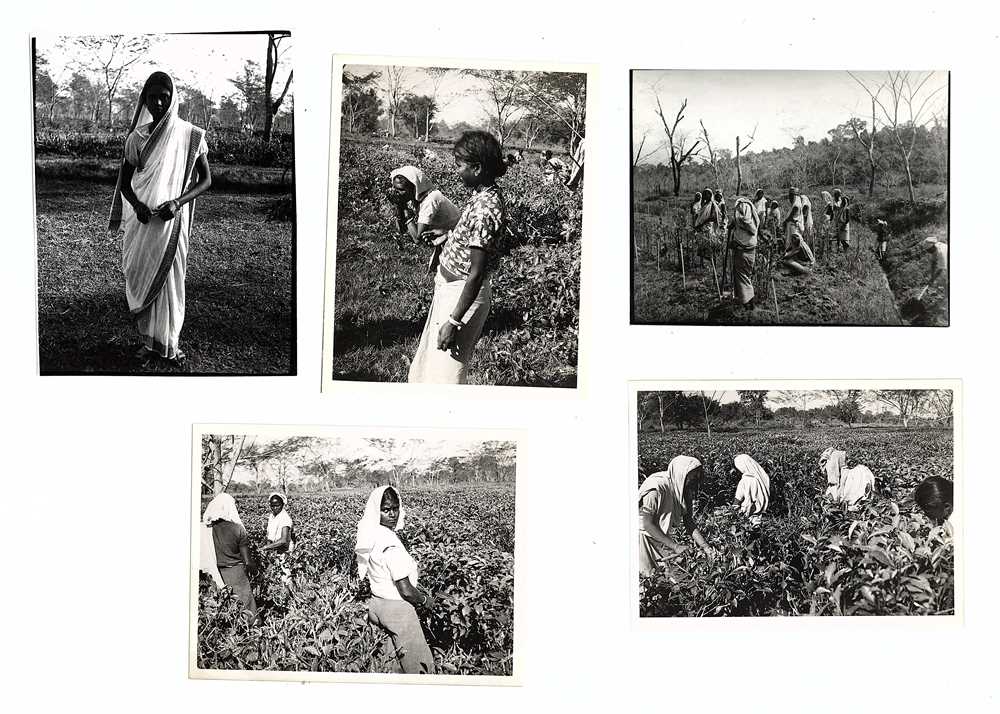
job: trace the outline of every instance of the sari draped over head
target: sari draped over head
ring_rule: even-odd
[[[222,493],[215,496],[208,504],[203,515],[200,529],[200,561],[199,570],[209,575],[220,589],[226,587],[217,565],[216,552],[212,528],[213,523],[223,520],[233,522],[245,528],[238,511],[235,500],[230,494]]]
[[[874,475],[868,467],[860,465],[847,469],[847,452],[830,447],[823,451],[819,461],[821,469],[826,470],[828,487],[825,492],[827,496],[838,502],[853,505],[867,497],[874,489],[875,484]]]
[[[415,198],[418,200],[428,192],[433,189],[433,183],[425,177],[423,171],[416,167],[408,165],[395,169],[390,172],[390,181],[397,176],[401,176],[411,183],[415,188]]]
[[[711,233],[716,228],[720,226],[722,221],[721,214],[718,203],[713,200],[703,201],[699,208],[694,223],[694,231],[707,230]]]
[[[805,233],[808,235],[812,234],[814,230],[814,223],[811,202],[808,196],[802,193],[799,197],[802,205],[802,227]]]
[[[666,533],[675,522],[672,516],[684,514],[685,508],[683,495],[686,479],[689,473],[701,466],[701,462],[693,457],[681,455],[671,460],[666,471],[654,473],[645,479],[638,490],[638,498],[640,502],[649,493],[655,490],[659,495],[659,510],[657,514],[658,522],[662,531]]]
[[[154,72],[146,81],[134,111],[113,197],[109,220],[109,230],[123,232],[122,261],[129,310],[137,320],[140,334],[144,336],[146,347],[168,358],[178,357],[177,344],[184,314],[184,279],[186,271],[187,244],[193,223],[194,201],[188,202],[170,219],[165,221],[154,214],[145,225],[139,221],[131,204],[123,200],[122,189],[125,162],[135,166],[131,186],[137,198],[153,211],[159,206],[182,195],[193,182],[196,158],[207,151],[203,130],[178,117],[179,98],[173,80],[164,72]],[[147,92],[155,84],[171,88],[171,102],[165,114],[155,125],[145,103]]]
[[[746,454],[740,454],[734,458],[734,465],[742,476],[736,490],[735,499],[741,503],[741,512],[747,516],[763,513],[768,509],[770,493],[770,482],[768,474],[753,458]]]
[[[665,534],[683,517],[685,510],[683,494],[687,476],[701,465],[700,461],[692,457],[681,455],[671,460],[666,471],[652,474],[642,482],[637,495],[640,515],[639,538],[639,572],[646,575],[652,574],[663,556],[661,549],[663,546],[646,533],[642,524],[642,516],[648,514],[654,517],[660,530]],[[655,512],[646,511],[653,506],[644,503],[649,495],[655,493]]]
[[[375,488],[369,496],[362,516],[357,525],[357,532],[355,550],[359,579],[364,579],[368,572],[370,555],[378,549],[383,549],[392,545],[403,546],[394,532],[403,528],[405,521],[405,512],[399,492],[393,487],[388,485]],[[381,525],[381,503],[384,493],[391,488],[399,499],[399,516],[395,529],[391,530]]]

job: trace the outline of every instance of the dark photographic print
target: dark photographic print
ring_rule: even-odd
[[[824,615],[841,616],[956,615],[956,517],[962,514],[955,494],[958,385],[952,381],[930,384],[836,385],[831,388],[733,389],[723,382],[713,391],[662,390],[644,383],[633,388],[637,444],[638,490],[631,508],[638,508],[638,613],[641,618]]]
[[[295,374],[293,100],[289,32],[230,34],[43,36],[33,39],[39,360],[40,374],[117,374],[282,375]]]
[[[195,434],[191,676],[205,678],[317,680],[388,675],[387,681],[408,681],[404,675],[471,675],[476,683],[512,683],[514,674],[514,572],[516,441],[511,432],[379,432],[372,430],[256,427],[254,434],[234,433],[227,427],[198,427]]]
[[[398,60],[344,63],[333,87],[340,100],[334,111],[331,196],[336,205],[329,232],[327,306],[325,322],[324,388],[333,380],[575,388],[577,383],[588,74],[561,67],[473,67],[403,64]]]
[[[760,71],[634,70],[631,75],[632,324],[707,324],[943,326],[949,325],[949,73],[944,71]]]

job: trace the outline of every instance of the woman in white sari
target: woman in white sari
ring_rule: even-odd
[[[368,499],[358,527],[355,551],[360,579],[368,578],[373,593],[369,605],[369,622],[384,631],[389,637],[386,655],[391,659],[395,659],[400,672],[414,674],[434,674],[434,661],[414,606],[430,610],[434,604],[434,597],[417,587],[418,566],[395,533],[405,525],[405,514],[398,492],[391,485],[374,489]]]
[[[770,483],[769,476],[760,464],[747,454],[740,454],[734,458],[735,472],[741,476],[735,492],[735,502],[740,505],[740,509],[743,514],[759,521],[759,515],[768,510],[770,497]]]
[[[693,457],[681,455],[671,460],[666,471],[654,473],[645,479],[639,488],[638,499],[640,525],[639,534],[639,568],[641,575],[653,574],[661,560],[669,553],[682,554],[687,550],[687,546],[681,545],[670,534],[671,530],[677,530],[682,524],[693,540],[707,555],[712,556],[713,552],[695,524],[692,514],[692,504],[693,496],[703,476],[702,462]]]
[[[204,130],[178,118],[178,98],[171,78],[164,72],[154,72],[147,79],[136,106],[126,143],[110,214],[109,230],[123,232],[122,267],[125,278],[127,303],[143,342],[136,356],[144,362],[156,355],[180,365],[186,357],[179,347],[179,336],[184,318],[187,251],[193,220],[195,199],[209,188],[211,181]]]
[[[820,468],[826,472],[828,487],[825,493],[832,500],[852,506],[865,499],[873,492],[875,484],[874,476],[870,469],[863,465],[858,465],[852,468],[847,468],[847,452],[830,447],[821,454],[819,461]]]

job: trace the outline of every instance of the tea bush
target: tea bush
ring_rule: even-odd
[[[291,671],[392,672],[395,663],[383,653],[384,635],[367,621],[368,582],[357,580],[353,548],[357,522],[363,510],[367,494],[291,494],[289,505],[297,540],[294,550],[287,555],[295,582],[291,595],[283,585],[276,557],[259,553],[261,569],[251,582],[264,618],[259,626],[248,628],[241,611],[228,590],[219,592],[204,575],[199,583],[198,638],[198,666],[209,669],[258,669]],[[509,675],[512,671],[513,639],[513,586],[514,496],[512,487],[502,486],[477,489],[450,489],[442,491],[401,490],[407,514],[405,528],[398,533],[419,566],[419,583],[438,599],[432,611],[422,614],[423,624],[439,673]],[[266,496],[242,495],[235,496],[254,549],[264,544],[263,517],[259,526],[254,514],[267,514]]]
[[[640,611],[643,616],[752,616],[775,615],[926,615],[954,613],[954,544],[943,527],[933,524],[920,510],[900,508],[919,481],[930,474],[953,479],[953,444],[950,432],[937,430],[870,429],[860,428],[818,431],[717,434],[710,439],[699,433],[640,434],[640,463],[648,474],[664,469],[672,456],[685,453],[702,459],[707,477],[696,499],[695,521],[717,553],[714,562],[692,549],[668,561],[666,569],[641,579]],[[835,445],[848,451],[849,465],[866,464],[876,475],[876,493],[854,509],[824,500],[825,474],[818,470],[818,456],[825,447]],[[749,452],[771,476],[771,506],[758,525],[754,524],[730,504],[736,485],[727,475],[734,455]]]

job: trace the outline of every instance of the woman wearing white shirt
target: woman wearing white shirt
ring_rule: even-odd
[[[375,489],[368,498],[363,516],[359,522],[355,551],[357,559],[359,579],[368,578],[373,596],[369,602],[369,621],[389,634],[392,652],[401,672],[415,674],[434,674],[434,661],[414,606],[431,609],[435,599],[428,593],[417,588],[418,566],[394,532],[404,526],[405,516],[398,492],[392,486],[383,486]]]
[[[285,508],[286,502],[286,497],[277,492],[272,492],[269,496],[268,501],[270,512],[267,519],[267,537],[268,543],[260,548],[261,552],[274,551],[279,554],[278,559],[282,574],[282,582],[290,589],[292,584],[291,567],[286,554],[294,549],[294,545],[292,533],[293,523]]]

